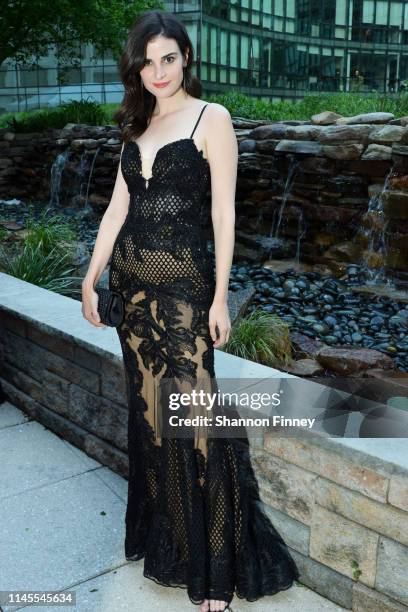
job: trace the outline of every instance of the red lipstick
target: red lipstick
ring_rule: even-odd
[[[161,83],[153,83],[154,87],[161,88],[165,87],[171,82],[169,81]]]

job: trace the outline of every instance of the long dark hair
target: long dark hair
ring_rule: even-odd
[[[184,59],[188,50],[187,66],[183,68],[184,74],[185,91],[190,95],[199,99],[203,93],[201,83],[197,77],[191,74],[191,70],[194,54],[192,44],[185,27],[172,13],[156,10],[143,13],[137,17],[130,29],[123,53],[119,61],[119,72],[125,89],[125,93],[120,107],[114,115],[114,119],[122,130],[122,137],[125,142],[131,139],[135,139],[145,130],[149,123],[155,106],[155,96],[147,90],[142,84],[139,71],[143,69],[147,45],[150,39],[158,35],[162,35],[176,40]]]

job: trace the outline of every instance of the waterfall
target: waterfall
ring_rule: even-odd
[[[391,288],[394,286],[390,279],[387,279],[384,264],[388,248],[385,231],[388,223],[384,216],[383,199],[383,194],[389,189],[389,180],[394,171],[392,167],[385,179],[381,192],[375,194],[370,198],[367,210],[363,217],[363,223],[366,222],[366,226],[362,225],[359,231],[360,236],[363,236],[368,242],[363,255],[363,260],[361,266],[361,275],[367,285],[375,285],[384,284]]]
[[[86,192],[84,206],[85,209],[89,209],[88,204],[88,196],[91,179],[95,162],[97,156],[100,150],[99,146],[96,150],[94,155],[92,159],[91,166],[88,179]]]
[[[52,165],[51,170],[51,176],[50,195],[49,206],[59,206],[59,200],[60,186],[62,174],[68,160],[69,156],[69,149],[66,149],[61,153],[57,155]]]
[[[300,245],[301,239],[306,233],[306,226],[303,211],[300,207],[298,213],[298,225],[297,234],[296,251],[295,260],[299,265],[300,263]]]
[[[284,190],[282,196],[282,201],[278,213],[278,220],[275,231],[273,228],[273,222],[272,224],[270,233],[270,237],[278,238],[279,230],[282,218],[283,211],[285,207],[287,199],[290,194],[292,186],[294,180],[295,172],[299,163],[293,155],[290,155],[290,161],[288,171],[288,175],[285,183]]]
[[[75,198],[76,201],[80,206],[82,203],[84,212],[87,212],[91,209],[88,205],[88,198],[90,183],[96,158],[100,150],[98,146],[94,153],[90,153],[85,150],[82,153],[79,161],[77,173],[77,194]]]

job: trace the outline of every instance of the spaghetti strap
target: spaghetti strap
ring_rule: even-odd
[[[207,103],[201,110],[200,114],[192,132],[190,138],[192,138],[196,128],[201,118],[203,112],[208,105]]]

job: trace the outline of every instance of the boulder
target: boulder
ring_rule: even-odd
[[[296,361],[294,360],[282,368],[285,371],[294,375],[301,376],[312,376],[324,373],[324,369],[316,360],[312,359],[301,359]]]
[[[324,367],[341,375],[348,375],[374,368],[393,369],[394,365],[393,361],[390,357],[379,351],[373,349],[359,348],[323,347],[316,352],[315,357],[318,362]]]
[[[349,117],[342,117],[336,120],[337,125],[349,125],[358,123],[375,124],[384,124],[395,118],[395,116],[393,113],[383,112],[374,112],[370,113],[365,113]]]
[[[331,111],[323,111],[323,112],[316,114],[311,117],[311,123],[318,125],[329,125],[335,123],[336,120],[343,116],[339,114]]]

